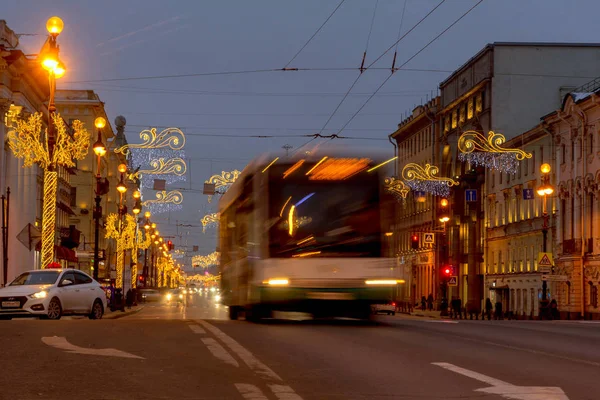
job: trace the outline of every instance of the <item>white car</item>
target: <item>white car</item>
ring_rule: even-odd
[[[384,313],[388,314],[389,315],[395,315],[396,311],[396,303],[394,302],[387,302],[389,303],[380,304],[376,304],[372,306],[373,311],[375,314]]]
[[[47,319],[60,319],[62,315],[71,314],[79,314],[88,315],[90,319],[101,319],[107,306],[105,293],[98,282],[94,281],[90,276],[80,271],[71,269],[45,269],[28,271],[20,275],[6,287],[0,289],[0,319],[8,319],[21,316],[37,316]]]

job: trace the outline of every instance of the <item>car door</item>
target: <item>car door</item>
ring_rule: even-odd
[[[85,274],[78,271],[74,271],[75,279],[76,283],[78,287],[76,291],[75,306],[75,311],[87,313],[91,312],[91,308],[96,297],[100,297],[99,296],[96,290],[99,287],[93,283],[93,279]]]
[[[59,283],[59,298],[64,313],[65,312],[73,312],[75,307],[77,295],[78,286],[75,279],[74,273],[71,271],[65,271],[61,277]]]

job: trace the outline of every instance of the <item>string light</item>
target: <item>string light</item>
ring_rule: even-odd
[[[197,255],[192,257],[192,265],[194,268],[198,267],[207,268],[214,265],[218,265],[220,260],[220,252],[214,252],[207,255]]]
[[[452,179],[453,178],[439,177],[437,175],[439,169],[435,166],[427,164],[424,168],[417,164],[413,163],[406,164],[402,171],[402,176],[406,184],[414,191],[422,191],[445,197],[449,196],[451,186],[459,185],[459,182]]]
[[[460,150],[459,159],[464,162],[468,162],[478,166],[483,166],[488,168],[505,172],[511,174],[518,172],[519,161],[532,157],[532,154],[516,148],[505,148],[501,146],[506,140],[505,136],[489,130],[487,138],[481,133],[474,131],[466,131],[460,137],[458,141],[458,149]]]
[[[385,189],[394,195],[398,200],[402,199],[406,199],[410,189],[403,181],[398,179],[394,177],[389,177],[384,179],[384,185]]]
[[[207,226],[211,227],[217,225],[219,221],[219,214],[217,213],[211,213],[213,214],[208,214],[204,216],[201,220],[201,222],[203,226],[203,232],[205,232]]]
[[[241,172],[238,170],[231,171],[224,171],[219,175],[214,175],[209,178],[205,183],[215,185],[215,192],[219,194],[224,194],[229,188],[238,178]],[[212,200],[212,195],[208,195],[208,200],[209,204]]]
[[[172,150],[182,150],[186,142],[184,133],[178,128],[171,127],[165,129],[157,134],[156,127],[140,131],[140,138],[144,141],[140,144],[127,144],[116,149],[115,148],[115,153],[119,154],[128,155],[131,149],[151,149],[168,148]]]

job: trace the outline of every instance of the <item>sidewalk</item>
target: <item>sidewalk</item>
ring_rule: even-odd
[[[103,319],[116,319],[121,318],[138,313],[139,312],[146,306],[142,304],[140,305],[134,306],[130,308],[126,307],[124,312],[119,310],[114,311],[110,311],[110,309],[107,309],[105,315],[104,313]]]
[[[409,315],[419,317],[429,318],[436,319],[447,319],[451,318],[449,316],[441,317],[440,315],[440,311],[432,311],[424,310],[426,311],[420,310],[415,310],[409,314],[406,315]]]

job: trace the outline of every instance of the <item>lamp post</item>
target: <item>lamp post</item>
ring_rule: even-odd
[[[542,232],[543,236],[543,253],[547,252],[547,237],[549,225],[549,216],[547,210],[547,197],[553,193],[554,189],[550,183],[549,183],[551,167],[548,163],[543,163],[540,167],[542,185],[537,189],[537,193],[543,198],[543,206],[542,210],[543,220]],[[542,280],[542,296],[541,309],[545,312],[547,308],[547,284],[546,280]]]
[[[124,195],[127,191],[127,187],[124,183],[124,174],[127,170],[127,166],[123,164],[118,165],[118,170],[120,173],[120,180],[116,188],[120,195],[119,202],[119,238],[117,241],[117,266],[116,287],[119,288],[124,289],[124,261],[125,249],[123,237],[123,218],[127,212],[127,208],[123,203],[123,199]]]
[[[131,264],[131,283],[132,289],[136,289],[137,283],[137,269],[138,247],[141,243],[138,243],[138,222],[137,218],[141,211],[142,207],[141,200],[141,194],[139,190],[135,190],[132,197],[136,200],[132,210],[135,219],[135,228],[134,235],[132,243]]]
[[[440,316],[448,316],[448,305],[447,301],[448,293],[448,285],[447,278],[440,278],[440,272],[443,266],[447,264],[447,248],[446,227],[446,223],[450,220],[449,213],[449,200],[446,198],[441,198],[439,204],[439,220],[443,225],[441,245],[441,252],[439,253],[438,270],[438,277],[441,281],[439,286],[441,290],[441,299],[439,299],[438,304],[440,308]]]
[[[95,206],[93,216],[95,225],[94,248],[93,277],[97,281],[99,278],[99,236],[100,226],[99,222],[102,215],[101,203],[101,196],[106,189],[102,188],[100,175],[101,163],[101,158],[105,155],[107,150],[102,141],[101,129],[105,127],[106,123],[105,119],[99,116],[95,121],[95,125],[98,130],[98,137],[93,146],[93,150],[96,155],[98,160],[96,178],[96,187]]]
[[[148,287],[148,271],[147,260],[148,262],[147,256],[148,246],[145,246],[144,251],[144,262],[143,271],[142,276],[143,274],[144,287]],[[144,215],[145,219],[144,224],[144,228],[146,237],[151,234],[150,233],[150,229],[151,227],[150,222],[150,218],[151,214],[150,211],[146,211]]]

